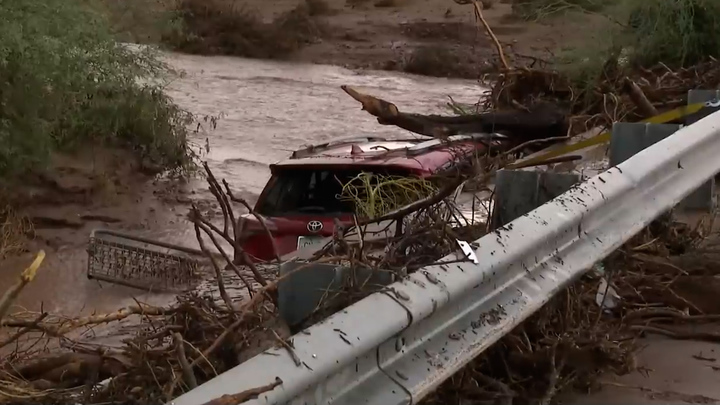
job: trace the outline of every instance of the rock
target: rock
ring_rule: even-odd
[[[192,201],[189,197],[180,195],[176,197],[176,201],[179,203],[184,204],[191,204],[192,202]]]

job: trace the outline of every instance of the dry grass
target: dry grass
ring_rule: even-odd
[[[18,213],[9,206],[0,210],[0,260],[9,256],[21,253],[24,251],[28,235],[32,233],[33,227],[29,218]]]
[[[351,201],[354,205],[359,216],[363,218],[372,219],[380,217],[420,199],[429,197],[438,191],[437,187],[431,182],[425,179],[396,176],[385,176],[363,172],[344,185],[340,199]]]

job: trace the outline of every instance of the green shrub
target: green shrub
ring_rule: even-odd
[[[597,87],[601,81],[613,81],[642,67],[649,68],[662,63],[671,68],[693,65],[706,60],[710,57],[720,57],[720,3],[713,0],[625,0],[608,13],[607,23],[599,28],[595,35],[589,38],[584,45],[561,53],[555,61],[557,68],[569,78],[578,92],[576,96],[593,98],[592,91],[602,90]]]
[[[102,15],[94,11],[82,0],[2,0],[0,4],[0,180],[43,166],[53,151],[74,149],[93,143],[122,147],[137,151],[139,159],[148,160],[155,165],[170,169],[186,168],[191,164],[187,144],[187,128],[192,116],[178,108],[161,90],[162,80],[168,69],[148,50],[133,50],[117,43]]]
[[[720,57],[720,1],[716,0],[627,0],[630,7],[628,28],[622,33],[624,44],[632,49],[631,59],[636,65],[649,66],[661,62],[672,67],[691,65],[704,60],[711,56]]]

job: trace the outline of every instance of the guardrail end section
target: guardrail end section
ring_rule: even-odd
[[[518,170],[501,170],[497,173],[495,189],[495,209],[493,213],[492,224],[493,229],[501,227],[526,214],[567,191],[581,180],[581,175],[573,173],[553,173],[520,169]]]
[[[677,124],[621,123],[613,124],[610,146],[610,166],[617,166],[638,153],[672,135],[680,129],[681,125]],[[712,179],[702,185],[690,195],[681,201],[678,207],[685,210],[703,210],[712,211],[715,207],[715,183]]]
[[[688,202],[684,207],[691,209],[698,207],[701,209],[712,211],[717,207],[717,202],[715,194],[715,187],[716,179],[712,178],[703,185],[684,200],[683,203]],[[716,101],[720,99],[720,90],[690,90],[688,93],[688,104],[693,104],[703,102]],[[687,126],[719,110],[720,107],[711,107],[703,111],[699,114],[691,116],[686,123]]]

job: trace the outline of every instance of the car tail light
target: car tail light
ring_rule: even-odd
[[[264,235],[268,233],[264,228],[254,216],[242,215],[238,220],[238,229],[239,241],[241,244],[246,242],[249,238],[262,234]],[[275,229],[271,222],[265,219],[266,224],[271,232]]]

